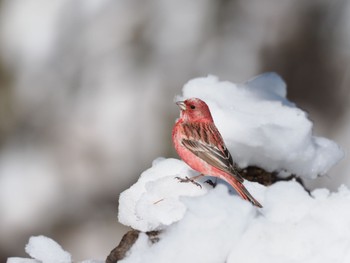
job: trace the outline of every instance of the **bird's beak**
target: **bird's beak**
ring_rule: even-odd
[[[186,103],[185,105],[184,101],[177,101],[176,103],[180,108],[182,110],[186,110]]]

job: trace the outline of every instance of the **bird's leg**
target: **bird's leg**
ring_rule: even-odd
[[[200,174],[196,176],[190,178],[187,176],[184,178],[178,177],[174,177],[177,179],[182,183],[186,183],[190,182],[201,188],[203,187],[197,182],[194,180],[202,176],[205,176],[202,174]]]

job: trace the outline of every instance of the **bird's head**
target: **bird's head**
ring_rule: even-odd
[[[184,101],[179,101],[175,103],[180,107],[181,112],[180,116],[183,121],[195,121],[212,122],[213,120],[209,109],[206,103],[203,101],[197,98],[189,98],[191,99],[187,99]]]

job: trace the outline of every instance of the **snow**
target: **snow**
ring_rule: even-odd
[[[180,160],[159,158],[142,174],[136,183],[120,195],[118,216],[121,223],[144,232],[161,229],[159,242],[152,245],[146,234],[142,233],[122,263],[153,262],[317,262],[350,262],[350,191],[345,187],[341,187],[337,193],[331,193],[326,189],[316,189],[309,195],[297,181],[279,182],[267,188],[256,183],[245,182],[246,187],[262,204],[264,208],[258,209],[242,199],[228,186],[222,185],[222,181],[214,188],[204,182],[205,178],[200,181],[202,188],[190,183],[180,183],[175,177],[190,177],[197,174]],[[269,171],[279,171],[282,175],[295,174],[307,178],[314,178],[325,173],[343,157],[343,152],[336,143],[328,139],[312,135],[312,122],[307,118],[307,114],[286,98],[287,92],[285,83],[276,73],[266,73],[242,84],[235,84],[228,82],[220,82],[217,77],[211,76],[191,80],[184,86],[182,99],[197,97],[207,102],[212,112],[214,120],[222,134],[234,158],[240,166],[257,165]]]
[[[312,178],[325,173],[344,155],[337,144],[330,140],[312,135],[312,123],[307,118],[307,114],[296,106],[286,98],[286,84],[276,73],[265,73],[243,84],[238,85],[228,82],[221,82],[213,76],[191,80],[184,86],[182,99],[193,97],[198,97],[207,102],[213,114],[213,118],[222,134],[235,160],[242,166],[257,165],[269,171],[281,171],[281,177],[291,173]],[[122,193],[119,200],[119,221],[123,224],[142,231],[150,231],[162,229],[183,218],[187,209],[182,199],[185,196],[197,196],[206,194],[210,186],[206,183],[200,188],[192,184],[180,184],[174,177],[184,177],[193,175],[193,171],[183,162],[175,159],[157,159],[152,167],[143,173],[137,183]],[[247,183],[248,187],[259,188],[259,185]],[[253,196],[257,196],[254,188],[252,192]]]
[[[71,256],[68,252],[64,251],[60,245],[51,239],[44,236],[35,236],[37,237],[32,237],[29,239],[29,243],[27,244],[25,249],[28,254],[33,258],[37,259],[43,262],[59,262],[63,263],[67,262],[67,263],[72,261]]]
[[[120,262],[127,263],[150,262],[226,262],[230,263],[237,262],[253,263],[258,262],[350,262],[350,227],[348,223],[350,219],[350,191],[344,187],[336,193],[330,193],[324,189],[313,190],[311,197],[297,182],[292,181],[288,182],[280,182],[263,189],[263,200],[264,208],[259,210],[236,196],[229,195],[226,187],[220,185],[203,196],[182,198],[188,209],[182,220],[171,225],[162,232],[158,243],[151,245],[146,235],[141,235],[131,250],[130,255]]]
[[[190,183],[180,183],[175,177],[184,177],[193,175],[191,169],[182,161],[175,159],[160,159],[155,160],[152,167],[141,174],[140,179],[132,186],[121,194],[119,200],[119,212],[118,217],[120,222],[133,228],[142,231],[149,231],[161,229],[181,219],[184,215],[186,211],[186,207],[180,197],[185,196],[197,196],[205,194],[210,186],[207,184],[201,188]]]
[[[184,197],[195,197],[207,194],[213,187],[204,181],[209,179],[216,180],[210,177],[204,177],[196,180],[201,186],[190,183],[181,183],[176,177],[186,178],[194,176],[198,174],[183,162],[176,159],[169,159],[159,158],[154,161],[152,167],[142,173],[138,181],[128,189],[121,193],[119,200],[119,209],[118,216],[119,222],[123,224],[144,232],[164,229],[168,226],[182,219],[186,215],[187,207]],[[257,198],[262,197],[261,190],[264,187],[256,183],[244,182],[249,191],[252,191]],[[234,194],[234,189],[230,191]]]
[[[7,263],[71,263],[73,262],[70,254],[62,249],[62,248],[58,243],[51,239],[45,236],[32,236],[29,240],[28,244],[26,245],[25,250],[32,258],[26,258],[12,257],[7,259]],[[105,261],[99,260],[85,260],[80,263],[101,263]]]
[[[7,259],[7,263],[40,263],[40,261],[34,259],[24,258],[16,257],[12,257]]]
[[[343,185],[336,193],[331,193],[325,189],[316,189],[309,195],[296,181],[279,182],[269,187],[261,187],[256,189],[265,206],[260,210],[235,195],[230,195],[225,186],[220,184],[215,188],[201,195],[184,197],[180,198],[187,208],[183,219],[167,227],[160,233],[160,242],[151,245],[146,234],[140,233],[139,238],[129,251],[128,256],[119,262],[128,263],[151,262],[155,263],[162,262],[199,262],[203,263],[220,262],[232,263],[237,262],[253,263],[296,262],[300,263],[307,262],[327,263],[332,262],[350,262],[350,196],[350,190]],[[9,258],[7,263],[34,263],[71,262],[70,255],[51,239],[41,236],[31,238],[25,250],[35,259]],[[175,161],[163,160],[159,165],[168,165]],[[85,260],[84,263],[99,263],[103,260]],[[198,187],[190,183],[193,188]]]
[[[282,171],[284,175],[294,174],[308,178],[315,178],[319,175],[323,175],[343,157],[343,152],[336,143],[325,138],[312,135],[312,123],[307,117],[307,113],[297,107],[286,98],[286,85],[279,75],[273,73],[266,73],[242,84],[236,84],[225,81],[219,81],[217,77],[211,76],[191,80],[183,87],[183,96],[176,98],[181,99],[196,97],[205,101],[211,110],[213,118],[227,145],[236,163],[240,166],[256,165],[268,171]]]

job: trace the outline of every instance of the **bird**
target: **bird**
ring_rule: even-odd
[[[236,168],[231,155],[225,144],[223,139],[215,124],[208,106],[205,102],[198,98],[190,98],[183,101],[176,102],[180,109],[180,116],[173,127],[172,136],[172,140],[176,151],[182,160],[194,170],[199,172],[199,175],[191,178],[188,177],[184,178],[177,177],[182,182],[191,182],[200,185],[193,180],[201,176],[207,175],[222,179],[229,183],[243,199],[247,200],[256,206],[262,208],[262,206],[248,191],[243,184],[244,178],[238,172]]]

